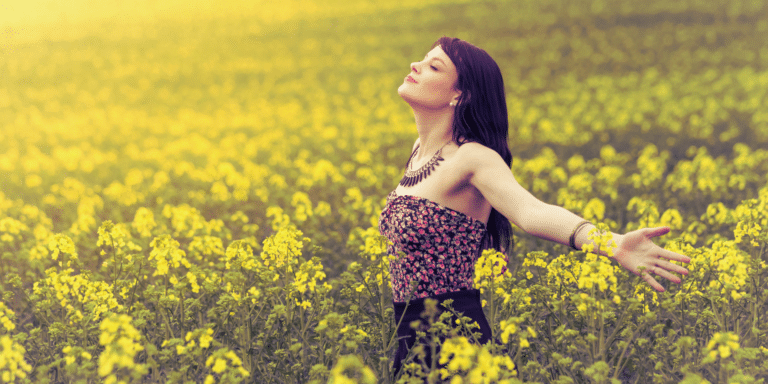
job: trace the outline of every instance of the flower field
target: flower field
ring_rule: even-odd
[[[439,383],[763,383],[768,377],[768,43],[768,4],[759,0],[529,1],[316,2],[293,0],[239,10],[237,1],[227,0],[218,15],[214,9],[163,18],[138,14],[104,23],[79,21],[46,30],[15,25],[3,29],[0,69],[0,382],[33,383]],[[475,283],[483,292],[485,311],[499,344],[473,344],[472,325],[457,325],[426,311],[428,348],[443,344],[434,362],[408,364],[402,377],[394,377],[389,364],[396,341],[384,239],[378,235],[377,220],[387,194],[396,186],[416,135],[412,112],[395,91],[410,68],[441,35],[457,36],[487,50],[501,66],[507,91],[513,171],[520,183],[543,201],[563,206],[616,233],[665,224],[673,231],[658,240],[666,248],[692,257],[688,276],[658,292],[608,258],[543,241],[517,230],[508,263],[499,252],[486,251],[476,265]],[[597,243],[610,241],[601,231],[595,233]]]

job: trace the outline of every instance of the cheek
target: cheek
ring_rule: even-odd
[[[448,93],[452,88],[452,83],[447,79],[442,78],[438,78],[431,81],[424,85],[436,96],[440,96]]]

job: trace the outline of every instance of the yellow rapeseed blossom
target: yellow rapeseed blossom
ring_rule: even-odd
[[[528,267],[533,266],[543,268],[547,268],[547,263],[544,259],[545,253],[540,251],[535,251],[533,252],[529,252],[526,256],[523,262],[523,267]],[[533,278],[533,275],[530,269],[526,272],[526,276],[529,280]]]
[[[14,317],[15,317],[15,313],[2,302],[0,302],[0,324],[4,330],[4,331],[0,333],[7,333],[13,331],[16,327],[13,321]]]
[[[79,234],[90,232],[97,222],[96,217],[97,210],[103,209],[103,201],[99,196],[93,195],[80,196],[76,201],[78,202],[77,211],[77,219],[70,228],[69,231],[76,235],[81,235]]]
[[[83,316],[80,310],[74,306],[91,309],[94,321],[98,321],[104,313],[122,309],[122,305],[119,304],[113,294],[112,286],[104,281],[93,281],[88,277],[82,274],[76,274],[70,267],[61,271],[51,268],[46,271],[47,277],[34,284],[33,293],[49,298],[60,305],[73,320],[80,320]]]
[[[672,208],[665,211],[661,216],[658,223],[664,226],[668,226],[672,229],[683,229],[683,219],[680,213],[677,209]]]
[[[263,249],[260,256],[264,264],[271,269],[280,268],[287,264],[292,265],[296,263],[296,257],[300,256],[304,244],[302,239],[303,233],[291,225],[279,228],[278,232],[264,240],[263,245]]]
[[[466,376],[467,382],[471,384],[486,384],[497,383],[502,379],[512,376],[516,376],[515,365],[509,355],[491,355],[487,348],[481,348],[477,356],[477,364]]]
[[[470,343],[466,337],[461,336],[448,339],[442,344],[438,362],[445,367],[440,369],[440,375],[443,380],[450,378],[450,383],[457,383],[484,384],[496,383],[508,378],[516,376],[515,366],[509,355],[492,355],[488,347]]]
[[[237,240],[228,246],[224,256],[225,266],[228,270],[233,266],[245,269],[246,270],[252,270],[257,267],[258,263],[257,259],[255,259],[251,246],[245,241],[241,240]]]
[[[230,373],[241,380],[251,375],[242,365],[242,360],[238,357],[236,353],[224,347],[215,351],[206,359],[205,366],[209,368],[212,373],[216,375],[220,375]],[[206,376],[206,382],[209,377],[216,377],[210,374]]]
[[[199,343],[201,348],[208,348],[213,340],[212,333],[213,335],[213,330],[209,328],[207,328],[205,333],[200,335]]]
[[[733,216],[737,223],[734,233],[735,239],[737,243],[741,243],[745,237],[749,239],[750,244],[755,247],[759,247],[764,244],[768,243],[768,216],[764,213],[768,211],[768,185],[759,190],[759,197],[756,199],[749,199],[744,201],[733,210]]]
[[[747,253],[737,247],[736,241],[717,241],[712,244],[711,249],[707,250],[702,253],[703,258],[700,262],[708,262],[714,270],[718,272],[718,278],[710,281],[709,286],[713,288],[719,288],[722,294],[730,294],[735,300],[741,296],[739,292],[747,283],[749,276],[748,264],[749,256]]]
[[[155,221],[153,212],[147,208],[143,207],[139,207],[136,212],[132,223],[132,227],[138,232],[141,237],[147,238],[152,236],[152,231],[157,225]]]
[[[328,384],[375,384],[377,381],[375,375],[371,369],[365,365],[357,355],[343,355],[345,356],[340,356],[330,373]]]
[[[0,220],[0,242],[5,242],[10,243],[24,231],[28,231],[29,227],[25,224],[20,221],[10,217],[6,217],[1,219]]]
[[[199,293],[200,287],[197,281],[197,277],[190,271],[188,271],[186,275],[187,280],[193,293]]]
[[[32,368],[26,361],[24,357],[26,351],[24,347],[14,341],[7,334],[0,336],[0,379],[5,383],[15,382],[18,379],[25,379]]]
[[[578,287],[581,289],[591,289],[596,286],[600,292],[604,292],[610,288],[611,291],[616,292],[617,279],[616,274],[616,268],[609,259],[598,255],[598,253],[604,253],[610,257],[613,256],[612,249],[615,245],[610,231],[603,230],[602,224],[590,231],[588,237],[591,241],[582,247],[587,253],[584,260],[580,266],[578,280]],[[598,247],[598,251],[593,250]]]
[[[292,197],[291,201],[291,205],[295,208],[294,217],[295,220],[300,223],[305,221],[313,215],[312,203],[309,197],[306,193],[300,192],[295,192]]]
[[[605,215],[605,203],[601,200],[597,198],[591,198],[586,204],[583,208],[583,217],[588,220],[592,220],[599,221],[603,220]]]
[[[126,234],[119,225],[115,225],[109,220],[103,222],[97,231],[98,237],[97,246],[108,246],[116,248],[121,248],[125,246],[125,240]]]
[[[255,287],[251,287],[248,291],[248,295],[251,300],[251,303],[255,305],[257,301],[261,296],[261,291]]]
[[[637,167],[640,173],[631,174],[631,179],[636,189],[643,187],[648,187],[655,185],[661,181],[667,168],[666,162],[669,157],[669,153],[665,151],[659,153],[658,148],[652,144],[648,144],[641,152],[637,162]]]
[[[323,266],[315,260],[310,260],[301,264],[298,271],[296,271],[294,283],[293,283],[298,292],[303,293],[308,292],[314,292],[318,282],[324,279],[326,275],[323,271]]]
[[[225,255],[222,239],[216,236],[202,235],[204,236],[194,236],[188,247],[189,256],[200,262],[205,260],[211,262],[213,262],[205,256],[221,256]]]
[[[704,354],[707,356],[703,362],[710,362],[715,361],[719,357],[723,359],[730,357],[734,351],[740,349],[739,339],[738,335],[731,332],[716,332],[704,348]]]
[[[364,244],[360,246],[360,250],[374,261],[379,257],[387,253],[388,241],[386,237],[382,236],[377,227],[369,227],[364,231],[362,232],[361,236],[364,240]]]
[[[134,360],[136,354],[144,349],[139,343],[141,335],[131,324],[132,318],[127,315],[112,315],[102,321],[99,327],[101,332],[99,340],[99,344],[105,348],[99,357],[98,362],[98,373],[105,383],[114,383],[127,375],[133,375],[134,372],[141,374],[147,369],[143,364],[136,364]]]
[[[269,206],[266,211],[266,217],[273,217],[271,224],[273,230],[278,231],[279,229],[290,225],[290,217],[286,214],[284,212],[282,208],[277,206]]]
[[[203,328],[188,332],[187,333],[184,338],[186,345],[176,345],[176,352],[178,355],[182,355],[186,353],[190,350],[198,346],[203,349],[210,347],[213,341],[213,329],[209,328]]]
[[[53,260],[57,260],[59,255],[62,253],[70,255],[73,258],[77,258],[77,254],[74,243],[68,236],[61,234],[56,234],[49,240],[48,247],[52,252],[51,256]]]
[[[476,288],[483,292],[485,288],[491,287],[493,284],[497,283],[506,276],[510,276],[512,274],[507,269],[507,256],[502,253],[492,249],[485,249],[475,264],[474,284]]]
[[[630,228],[634,229],[646,227],[654,227],[658,225],[660,216],[656,204],[651,200],[644,199],[636,196],[630,199],[627,208],[630,211],[634,211],[636,216],[638,217],[638,222],[628,226],[628,230]]]
[[[518,318],[513,318],[508,320],[500,320],[500,328],[502,332],[500,336],[503,343],[505,344],[509,343],[509,336],[517,332],[519,323],[522,321]]]
[[[635,286],[634,297],[643,304],[643,309],[644,313],[651,312],[651,305],[655,306],[659,304],[658,294],[649,285],[643,284],[639,284]]]
[[[186,258],[186,254],[183,250],[179,249],[179,242],[173,239],[168,235],[164,235],[156,238],[149,245],[154,248],[150,253],[149,260],[156,260],[156,269],[152,276],[163,276],[169,274],[169,268],[177,268],[183,265],[188,268],[192,266]]]
[[[550,262],[547,266],[547,282],[551,285],[573,284],[577,282],[577,276],[579,272],[580,263],[577,261],[573,252],[569,252],[568,254],[562,254]]]
[[[439,363],[445,365],[448,371],[444,373],[443,378],[446,378],[449,372],[466,371],[470,369],[473,363],[472,359],[477,352],[478,346],[470,343],[466,337],[461,336],[448,339],[442,344],[440,354]]]
[[[171,226],[173,230],[173,236],[192,237],[205,228],[206,222],[199,210],[187,204],[182,204],[178,206],[172,206],[167,204],[163,206],[162,215],[171,220]]]

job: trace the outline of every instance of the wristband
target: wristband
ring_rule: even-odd
[[[583,220],[575,227],[571,234],[569,238],[569,244],[571,248],[578,251],[578,250],[581,250],[575,246],[575,237],[580,228],[587,224],[592,224],[591,222],[587,220]]]

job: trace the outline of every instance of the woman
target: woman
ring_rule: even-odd
[[[391,242],[389,253],[396,256],[390,267],[396,318],[400,323],[398,334],[400,341],[394,364],[395,375],[417,337],[409,325],[411,321],[419,319],[425,298],[454,299],[453,307],[479,323],[482,343],[488,341],[492,333],[483,314],[478,292],[472,286],[475,259],[482,249],[492,247],[499,250],[509,249],[512,232],[510,221],[529,234],[580,249],[588,240],[588,233],[595,226],[565,209],[544,203],[533,196],[516,181],[510,169],[512,158],[508,145],[508,123],[503,81],[498,65],[485,51],[459,39],[444,37],[437,41],[422,61],[411,64],[411,71],[397,92],[413,109],[419,137],[416,141],[403,178],[395,190],[389,195],[380,220],[380,230]],[[613,252],[618,263],[633,273],[639,275],[657,291],[665,290],[654,277],[660,277],[678,283],[682,280],[674,273],[687,274],[688,270],[669,261],[689,262],[690,258],[658,247],[650,238],[668,233],[669,227],[639,229],[625,234],[612,234],[616,245]]]

